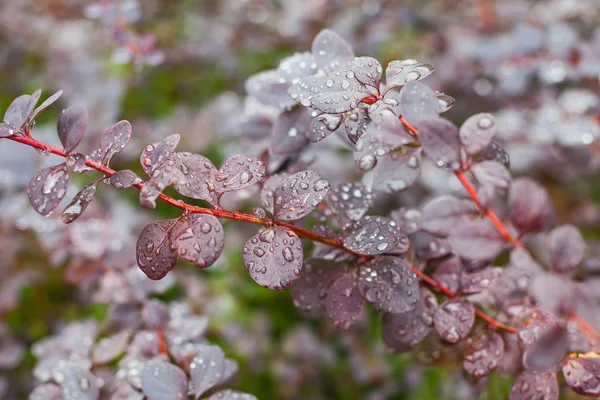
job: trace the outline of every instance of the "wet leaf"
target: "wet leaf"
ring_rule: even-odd
[[[301,241],[293,231],[287,228],[277,226],[254,235],[244,246],[243,255],[244,264],[250,275],[258,284],[269,289],[281,291],[285,289],[294,281],[298,278],[303,264],[303,250]]]
[[[552,223],[554,218],[552,205],[546,189],[529,178],[519,178],[512,181],[509,189],[508,198],[508,206],[509,216],[512,222],[521,234],[538,232],[546,228]]]
[[[169,240],[169,233],[168,229],[173,225],[174,220],[163,220],[153,222],[145,226],[140,235],[137,241],[136,248],[136,257],[138,265],[143,272],[151,279],[156,280],[162,279],[175,265],[177,258],[177,253],[171,247]]]
[[[131,336],[131,332],[126,330],[122,331],[102,339],[96,344],[93,350],[92,357],[95,364],[105,364],[117,358],[125,352],[128,343]]]
[[[223,228],[218,219],[212,215],[202,214],[189,214],[180,218],[170,232],[170,239],[172,248],[177,251],[178,255],[185,260],[193,263],[199,268],[209,267],[218,259],[222,251],[224,243],[224,235]]]
[[[496,161],[502,164],[507,168],[511,167],[510,166],[510,160],[509,156],[502,146],[492,141],[482,152],[475,157],[476,161],[483,160],[487,160]]]
[[[173,185],[176,191],[184,196],[207,201],[214,205],[217,203],[215,189],[215,178],[217,171],[213,164],[207,158],[195,153],[183,152],[176,152],[174,156],[175,158],[175,166],[181,173],[179,177],[180,182]]]
[[[458,130],[453,123],[446,119],[442,118],[429,118],[427,119],[421,119],[415,126],[419,133],[419,139],[425,153],[438,167],[456,170],[460,168],[461,164],[461,145]]]
[[[416,181],[420,174],[421,168],[421,148],[406,148],[404,149],[391,152],[379,160],[374,172],[373,179],[373,186],[374,190],[386,193],[395,193],[403,190],[413,185]]]
[[[18,129],[9,123],[2,122],[1,124],[0,122],[0,138],[10,137],[18,132]]]
[[[66,194],[70,179],[70,174],[64,163],[56,166],[42,169],[35,174],[31,180],[27,191],[30,203],[37,212],[45,216],[50,214],[60,203]]]
[[[374,197],[372,193],[372,189],[361,183],[341,182],[332,185],[327,200],[328,207],[339,222],[342,227],[351,222],[360,220],[368,211],[373,206]]]
[[[109,184],[119,189],[128,188],[132,186],[136,185],[142,182],[142,179],[136,175],[133,171],[129,170],[120,170],[107,179]]]
[[[265,166],[256,156],[243,155],[235,155],[227,159],[215,176],[215,191],[218,193],[240,190],[253,185],[263,180],[265,176]]]
[[[574,225],[563,225],[554,229],[548,234],[547,241],[550,254],[550,260],[552,268],[555,272],[562,273],[572,273],[577,267],[583,259],[586,246],[583,238],[579,230]]]
[[[478,153],[486,149],[490,144],[496,133],[496,122],[493,114],[481,113],[470,117],[464,122],[460,128],[460,140],[466,152],[471,155]]]
[[[435,92],[427,86],[418,82],[409,82],[400,91],[399,101],[400,113],[408,122],[414,125],[423,119],[434,118],[439,116],[439,103]]]
[[[502,275],[503,269],[499,267],[488,267],[472,273],[463,272],[461,279],[461,292],[464,294],[473,294],[482,292],[488,288]]]
[[[343,243],[346,248],[361,254],[370,255],[382,254],[392,249],[397,242],[404,236],[400,231],[395,221],[388,218],[375,216],[366,216],[349,227],[345,229]]]
[[[64,400],[97,400],[100,395],[100,391],[96,383],[97,379],[92,373],[78,366],[70,366],[66,368],[63,379],[60,383]]]
[[[185,180],[184,174],[177,166],[175,157],[170,157],[165,161],[154,169],[149,180],[145,183],[140,191],[139,196],[141,207],[153,209],[156,207],[156,200],[165,188],[172,185],[179,185],[184,184]]]
[[[343,264],[331,261],[319,259],[309,259],[305,263],[299,277],[291,284],[290,289],[291,295],[295,306],[305,312],[310,313],[318,313],[326,310],[326,300],[330,286],[338,278],[344,273],[344,268]]]
[[[363,108],[357,108],[352,110],[344,120],[344,127],[348,138],[352,143],[356,143],[364,133],[370,120],[367,111]]]
[[[141,372],[141,376],[142,390],[149,400],[164,400],[187,399],[188,382],[186,374],[177,366],[167,362],[157,362],[157,363],[146,365]]]
[[[58,120],[57,126],[58,134],[60,140],[66,153],[69,153],[76,148],[82,139],[86,131],[88,123],[88,112],[83,106],[71,106],[62,112]]]
[[[450,244],[454,252],[461,257],[472,260],[483,260],[494,259],[502,249],[505,243],[504,239],[492,225],[487,220],[477,219],[478,220],[465,221],[461,222],[450,234],[448,238]]]
[[[262,190],[261,191],[261,202],[264,208],[269,212],[273,213],[273,207],[275,192],[285,181],[288,178],[289,174],[285,173],[281,173],[270,176],[267,180],[264,181]]]
[[[541,371],[548,370],[560,362],[566,354],[568,349],[568,333],[566,327],[562,324],[552,324],[547,327],[541,329],[534,341],[526,350],[524,354],[523,361],[524,366],[529,369],[533,369]]]
[[[451,343],[456,343],[467,337],[474,323],[475,315],[475,310],[473,305],[466,299],[454,299],[443,302],[434,314],[434,324],[437,331],[443,339]]]
[[[354,53],[350,45],[334,31],[327,29],[323,29],[314,39],[312,45],[312,53],[318,66],[328,71],[330,71],[338,68],[353,60],[354,56]]]
[[[246,81],[245,86],[246,92],[264,104],[282,108],[292,107],[295,103],[288,93],[288,89],[292,82],[283,79],[279,71],[275,70],[269,70],[267,71],[260,72],[252,76]]]
[[[357,80],[365,85],[370,86],[378,90],[381,81],[382,67],[379,61],[371,57],[366,57],[356,57],[351,61],[350,68]]]
[[[445,237],[451,234],[452,232],[460,223],[469,219],[476,215],[477,211],[471,200],[459,199],[453,196],[444,195],[438,197],[426,204],[422,211],[421,224],[422,229],[434,235]]]
[[[272,154],[283,155],[290,155],[297,154],[306,147],[308,143],[307,134],[311,118],[306,108],[302,107],[295,107],[288,111],[282,112],[277,119],[274,124],[271,131],[270,142],[269,148]]]
[[[567,385],[574,391],[582,395],[587,396],[596,397],[600,395],[600,359],[598,353],[585,353],[587,354],[572,355],[566,363],[562,367],[562,371]]]
[[[480,378],[489,375],[499,364],[504,354],[504,342],[502,338],[498,333],[491,331],[482,331],[475,335],[466,339],[463,348],[463,366],[467,372],[476,378]]]
[[[122,120],[105,130],[102,136],[101,141],[100,153],[101,157],[101,163],[104,165],[108,165],[114,156],[125,148],[129,142],[132,132],[132,126],[128,121]],[[145,169],[146,172],[149,172]],[[144,167],[143,162],[142,165]]]
[[[62,214],[61,219],[63,223],[68,224],[74,221],[84,212],[87,207],[93,200],[96,192],[97,186],[99,182],[92,182],[85,186],[77,193],[69,204],[64,210]]]
[[[276,219],[289,220],[294,220],[302,218],[311,212],[322,201],[329,191],[330,185],[323,177],[314,171],[304,170],[296,173],[286,178],[282,185],[274,191],[274,216]]]
[[[195,398],[199,398],[210,389],[228,380],[234,375],[238,368],[237,363],[226,358],[222,350],[218,346],[206,344],[201,346],[197,354],[192,361],[190,365],[190,374]]]
[[[152,176],[153,172],[160,167],[168,160],[170,159],[174,151],[180,140],[180,135],[174,134],[165,138],[158,142],[146,146],[140,157],[140,164],[148,176]],[[121,128],[115,128],[115,133],[117,137],[121,136],[117,133],[125,131],[125,125]],[[111,134],[107,135],[108,130],[104,136],[114,136]]]
[[[499,162],[495,161],[487,160],[475,164],[471,167],[471,171],[480,184],[496,188],[507,189],[512,178],[507,168]]]
[[[534,399],[549,400],[558,400],[559,396],[559,390],[555,372],[547,371],[541,372],[526,370],[519,375],[515,381],[510,391],[508,399],[511,400],[530,400]]]
[[[39,94],[36,98],[30,95],[21,95],[14,100],[9,106],[5,112],[3,121],[19,129],[24,125],[28,118],[31,114],[39,98]]]
[[[234,391],[229,389],[227,390],[219,391],[210,396],[207,400],[258,400],[257,397],[250,394]]]
[[[444,286],[452,292],[457,294],[461,286],[462,266],[459,257],[453,256],[446,259],[439,263],[431,277]]]
[[[318,142],[322,140],[338,129],[341,125],[344,120],[344,114],[330,114],[325,113],[318,115],[314,118],[311,121],[306,134],[310,142]]]
[[[364,306],[364,301],[358,290],[357,284],[354,274],[348,273],[339,277],[330,287],[328,293],[326,300],[326,308],[330,319],[335,326],[343,330],[347,329],[357,320],[361,313]]]
[[[87,159],[85,154],[80,153],[72,153],[67,156],[65,163],[70,172],[80,173],[93,170],[93,169],[87,166],[86,163]]]
[[[431,64],[421,63],[413,59],[408,59],[406,60],[395,60],[389,63],[386,69],[386,91],[387,91],[393,88],[403,86],[410,82],[419,80],[431,75],[435,69]]]
[[[59,90],[59,91],[55,93],[49,97],[39,106],[31,113],[30,120],[32,121],[42,112],[51,105],[58,100],[63,93],[63,90]]]
[[[388,256],[376,258],[361,267],[358,279],[358,288],[363,297],[373,305],[378,310],[389,313],[405,313],[411,311],[416,308],[419,300],[419,291],[418,280],[415,274],[411,271],[409,267],[401,258]]]

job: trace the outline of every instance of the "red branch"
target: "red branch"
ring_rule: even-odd
[[[323,237],[315,233],[288,223],[276,220],[270,221],[264,220],[250,214],[226,210],[221,208],[217,208],[211,209],[190,205],[161,193],[158,197],[161,201],[190,213],[199,213],[212,215],[216,217],[247,222],[262,225],[273,224],[285,227],[293,231],[300,237],[325,244],[342,250],[355,256],[361,261],[368,261],[374,257],[357,253],[345,247],[342,240]],[[15,135],[8,138],[14,141],[27,145],[47,153],[51,153],[65,158],[69,156],[62,149],[36,140],[30,136],[19,136]],[[410,266],[411,270],[422,280],[429,285],[437,289],[442,293],[451,298],[457,295],[435,280],[413,266]],[[483,312],[477,309],[476,314],[496,328],[503,329],[512,333],[517,331],[513,328],[508,326],[494,319]],[[116,171],[99,163],[86,159],[86,165],[103,174],[107,177],[112,176]],[[142,189],[145,182],[135,185],[138,189]]]

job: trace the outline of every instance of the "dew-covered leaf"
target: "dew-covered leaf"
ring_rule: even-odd
[[[505,243],[504,239],[492,225],[487,220],[481,219],[475,220],[463,221],[456,226],[451,232],[448,238],[450,244],[454,252],[461,257],[472,260],[485,260],[494,259],[502,249]]]
[[[83,106],[71,106],[62,112],[58,120],[57,127],[58,135],[62,145],[66,153],[70,153],[81,141],[86,131],[88,123],[88,112]]]
[[[286,178],[282,185],[277,188],[274,192],[273,207],[275,218],[285,220],[294,220],[302,218],[311,212],[322,201],[329,191],[330,185],[323,177],[314,171],[305,170],[296,173]]]
[[[358,288],[363,297],[373,305],[378,310],[388,313],[405,313],[415,309],[419,300],[419,292],[418,279],[403,259],[396,257],[386,256],[388,257],[380,257],[368,262],[360,268],[358,280]]]
[[[306,108],[302,107],[295,107],[288,111],[282,112],[278,117],[271,130],[269,148],[272,154],[283,155],[293,155],[298,153],[306,147],[308,143],[307,134],[311,118]]]
[[[3,121],[19,129],[24,125],[28,118],[31,114],[37,102],[37,99],[30,95],[22,95],[18,97],[10,104],[5,113]]]
[[[399,99],[399,106],[401,115],[410,123],[414,125],[423,119],[433,118],[438,117],[439,113],[438,111],[439,103],[435,92],[427,86],[418,82],[410,82],[401,88]]]
[[[392,249],[397,242],[404,236],[400,231],[395,221],[388,218],[376,216],[365,216],[365,217],[346,228],[343,235],[344,237],[343,243],[346,248],[361,254],[370,255],[382,254]]]
[[[50,214],[60,203],[66,194],[70,179],[70,173],[64,164],[45,168],[38,171],[31,180],[27,191],[30,203],[37,212],[45,216]]]
[[[486,160],[475,164],[471,167],[471,171],[479,183],[485,186],[503,189],[507,189],[512,178],[507,168],[500,162],[490,160]]]
[[[420,80],[432,74],[435,69],[431,64],[422,63],[412,59],[405,60],[395,60],[389,63],[386,69],[386,91],[396,87],[403,86],[410,82]]]
[[[361,313],[364,306],[364,300],[359,292],[355,276],[351,273],[347,273],[340,276],[330,287],[327,296],[325,300],[327,313],[332,323],[337,327],[343,330],[347,329],[357,320]]]
[[[18,130],[16,127],[9,123],[1,122],[0,125],[0,138],[10,137],[11,136],[15,134]]]
[[[37,386],[29,395],[28,400],[63,400],[62,389],[57,385],[53,383],[44,383],[44,384]]]
[[[558,319],[558,318],[551,313],[545,310],[536,307],[534,310],[530,312],[524,320],[517,333],[518,337],[525,346],[528,347],[534,344],[547,328],[561,324]]]
[[[411,235],[410,241],[411,245],[415,250],[418,258],[425,261],[437,259],[441,258],[451,253],[451,248],[447,240],[443,238],[436,237],[423,230],[419,230]]]
[[[434,323],[436,330],[443,339],[451,343],[455,343],[467,337],[474,323],[475,317],[475,310],[473,305],[466,299],[452,299],[444,302],[436,310],[434,317]]]
[[[165,188],[172,185],[179,185],[184,184],[185,180],[183,172],[178,167],[175,157],[169,157],[165,162],[157,166],[153,171],[150,179],[142,187],[139,194],[140,205],[145,208],[155,209],[156,205],[156,200]]]
[[[356,108],[348,113],[348,116],[344,120],[344,125],[346,133],[348,138],[352,143],[356,143],[364,133],[370,120],[367,111],[363,108]]]
[[[361,183],[342,182],[333,184],[327,198],[327,202],[329,209],[340,223],[341,227],[351,222],[360,220],[368,211],[373,206],[374,197],[371,188]]]
[[[114,156],[125,148],[129,142],[132,132],[132,126],[128,121],[122,120],[105,130],[102,136],[100,149],[101,163],[104,165],[108,165]],[[145,167],[144,163],[142,161],[142,166],[147,173],[149,172]]]
[[[95,345],[92,354],[93,361],[97,364],[105,364],[119,357],[126,349],[128,343],[131,336],[131,332],[126,330],[122,331],[102,339]]]
[[[430,118],[426,119],[422,119],[414,125],[419,133],[419,139],[426,155],[440,168],[446,168],[454,170],[459,169],[461,165],[461,145],[458,130],[453,123],[446,119],[442,118]]]
[[[283,79],[279,71],[275,70],[269,70],[267,71],[260,72],[252,76],[246,81],[245,86],[246,92],[255,98],[260,102],[264,104],[282,108],[292,107],[296,103],[287,92],[292,82]]]
[[[381,81],[382,67],[378,60],[371,57],[362,56],[364,57],[356,57],[351,61],[350,68],[357,80],[365,85],[370,86],[378,90]]]
[[[138,265],[143,272],[151,279],[158,280],[164,277],[175,265],[177,258],[177,252],[170,247],[168,230],[173,224],[174,220],[162,220],[153,222],[145,226],[140,235],[137,241],[136,248],[136,257]]]
[[[549,371],[540,372],[531,370],[524,370],[517,378],[511,388],[508,399],[511,400],[531,400],[535,399],[546,400],[558,400],[559,396],[559,389],[555,372]]]
[[[265,173],[265,166],[257,157],[253,156],[239,154],[231,157],[226,160],[223,165],[215,175],[215,192],[221,193],[240,190],[253,185],[263,180]]]
[[[329,29],[324,29],[315,37],[312,43],[312,53],[318,66],[326,71],[330,71],[338,68],[353,60],[354,56],[354,52],[348,43],[336,33]]]
[[[210,389],[226,381],[231,378],[233,374],[237,371],[238,367],[236,363],[226,358],[221,348],[215,345],[205,344],[200,347],[198,352],[192,361],[189,368],[193,390],[195,398],[199,398]]]
[[[35,120],[36,117],[47,108],[51,105],[58,100],[63,93],[63,90],[59,90],[59,91],[55,93],[49,97],[39,106],[33,110],[33,111],[30,116],[30,120]]]
[[[68,366],[63,374],[63,379],[60,383],[62,390],[64,400],[97,400],[100,395],[100,391],[97,385],[97,379],[90,371],[78,366]]]
[[[469,219],[476,215],[477,211],[471,200],[459,199],[453,196],[447,195],[438,197],[426,204],[423,209],[420,224],[422,229],[434,235],[445,237],[451,234],[452,232],[461,222]]]
[[[271,176],[266,180],[264,181],[260,196],[263,207],[269,212],[273,213],[273,206],[275,194],[276,189],[280,187],[285,181],[288,178],[289,174],[285,173],[276,174]]]
[[[379,160],[374,172],[373,179],[373,186],[374,190],[386,193],[395,193],[403,190],[413,185],[416,181],[420,174],[421,168],[421,148],[411,148],[407,147],[400,150],[393,151],[388,154]]]
[[[563,364],[562,369],[566,384],[574,391],[585,396],[598,397],[600,394],[600,356],[596,353],[587,353],[585,354],[573,355]]]
[[[521,234],[538,232],[546,228],[553,223],[554,218],[552,205],[546,189],[539,184],[528,178],[519,178],[512,181],[508,194],[508,208],[509,216],[512,222]]]
[[[471,155],[478,153],[486,149],[490,144],[496,133],[496,122],[493,115],[486,113],[480,113],[470,117],[460,126],[460,140],[466,152]]]
[[[454,293],[457,293],[461,287],[462,266],[459,257],[453,256],[440,262],[431,276],[434,279],[439,283]]]
[[[529,369],[534,369],[542,371],[551,368],[560,362],[566,354],[568,347],[568,333],[566,327],[562,324],[552,324],[549,326],[541,329],[535,340],[526,350],[524,354],[523,361],[524,366]]]
[[[550,261],[553,270],[559,273],[569,273],[573,272],[583,259],[586,245],[580,232],[574,225],[563,225],[554,229],[548,234],[547,241],[550,254]]]
[[[510,159],[508,154],[504,148],[497,143],[492,141],[482,152],[477,155],[476,160],[478,161],[483,160],[487,160],[496,161],[502,164],[507,168],[511,167],[510,166]]]
[[[214,181],[217,170],[209,159],[198,154],[186,152],[175,152],[175,166],[181,173],[180,178],[180,182],[174,185],[175,190],[184,196],[207,201],[214,205],[216,201],[215,185]]]
[[[299,276],[303,263],[303,249],[301,241],[293,231],[285,227],[277,226],[254,235],[251,239],[246,242],[243,251],[243,262],[251,277],[260,285],[269,289],[276,290],[284,290]]]
[[[477,334],[466,339],[463,348],[463,366],[467,372],[477,379],[489,375],[499,364],[504,354],[504,342],[502,337],[497,332],[491,331],[482,331]]]
[[[408,208],[402,207],[401,209],[395,210],[390,213],[390,217],[398,224],[400,231],[408,235],[412,234],[420,230],[421,228],[420,224],[422,216],[421,210],[417,208]]]
[[[464,294],[473,294],[482,292],[491,286],[502,273],[504,269],[497,267],[488,267],[478,271],[469,273],[465,272],[461,275],[461,292]]]
[[[305,262],[300,276],[291,284],[290,289],[291,295],[295,306],[301,310],[308,313],[318,313],[326,310],[326,300],[329,288],[337,278],[343,274],[344,270],[343,264],[327,260],[313,258]]]
[[[179,367],[168,362],[157,362],[144,367],[141,372],[141,378],[142,390],[149,400],[166,400],[187,399],[188,380],[184,371]]]
[[[84,212],[87,207],[93,200],[96,192],[97,186],[99,182],[92,182],[83,187],[73,198],[71,202],[67,206],[64,210],[62,214],[61,219],[63,223],[68,224],[74,221]]]
[[[176,250],[178,255],[185,260],[194,263],[197,267],[202,268],[211,266],[219,257],[223,248],[224,242],[224,235],[222,226],[217,218],[211,215],[203,214],[189,214],[180,218],[170,232],[170,239],[172,248]]]
[[[120,170],[107,179],[108,183],[116,188],[121,189],[130,187],[138,184],[142,182],[142,179],[138,176],[133,171],[129,170]]]
[[[180,140],[180,134],[173,134],[155,143],[146,146],[140,157],[140,164],[148,176],[152,176],[152,173],[157,169],[171,157]],[[114,133],[117,137],[122,136],[118,133],[125,131],[126,126],[124,125],[120,128],[115,126],[109,129],[115,129]],[[127,142],[132,131],[129,128],[129,136],[127,135]],[[108,129],[103,136],[113,136],[113,134],[107,135]],[[120,122],[129,124],[126,120]]]
[[[253,207],[252,212],[255,217],[262,219],[267,219],[267,215],[265,209],[264,209],[260,207]]]
[[[258,398],[250,394],[227,389],[222,391],[217,392],[211,395],[207,400],[258,400]]]
[[[65,160],[65,164],[71,172],[79,173],[94,170],[86,165],[87,158],[85,154],[79,153],[70,153]]]
[[[344,114],[330,114],[325,113],[318,115],[314,118],[311,121],[306,134],[309,141],[312,142],[318,142],[324,139],[339,128],[344,119]]]

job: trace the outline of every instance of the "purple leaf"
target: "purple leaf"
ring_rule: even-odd
[[[179,367],[168,362],[157,362],[157,363],[146,365],[141,372],[141,378],[142,390],[149,400],[166,400],[187,399],[188,381],[186,374]]]
[[[480,184],[496,188],[507,189],[512,178],[507,168],[502,163],[495,161],[487,160],[475,164],[471,167],[471,171]]]
[[[70,153],[81,141],[86,131],[88,123],[88,112],[83,106],[71,106],[62,112],[58,120],[57,126],[58,134],[60,140],[66,153]]]
[[[415,126],[419,132],[419,139],[426,155],[440,168],[446,168],[456,170],[461,167],[461,145],[458,130],[453,123],[446,119],[442,118],[430,118],[420,120]]]
[[[332,30],[324,29],[314,38],[312,45],[312,53],[318,66],[327,71],[333,70],[345,65],[354,59],[354,52],[348,43]]]
[[[502,164],[507,168],[511,167],[510,166],[510,160],[509,156],[505,150],[498,144],[492,141],[476,158],[478,160],[487,160],[496,161]]]
[[[39,98],[39,94],[36,98],[30,95],[21,95],[14,100],[9,106],[5,113],[3,121],[19,129],[23,126],[31,114]]]
[[[461,278],[461,292],[464,294],[473,294],[482,292],[491,286],[498,278],[503,273],[504,269],[497,267],[488,267],[479,271],[470,273],[463,272]]]
[[[536,371],[526,370],[521,373],[514,382],[509,394],[508,400],[530,400],[534,399],[551,400],[558,400],[559,396],[559,390],[556,375],[556,373],[551,371],[537,372]]]
[[[344,120],[344,114],[330,114],[324,113],[317,116],[311,120],[310,124],[306,133],[307,138],[311,142],[318,142],[322,140],[338,129],[341,125]]]
[[[70,174],[64,163],[56,166],[42,169],[35,174],[31,180],[28,189],[28,194],[30,203],[37,212],[45,216],[50,214],[60,203],[66,194],[70,179]]]
[[[18,132],[18,129],[11,124],[9,123],[2,122],[1,124],[0,122],[0,138],[10,137],[11,136]]]
[[[97,379],[92,373],[78,366],[69,366],[65,371],[63,380],[60,383],[65,400],[97,400],[100,395],[100,391],[96,383]]]
[[[156,280],[162,279],[175,265],[177,258],[177,253],[171,247],[169,240],[169,233],[168,229],[174,224],[174,220],[164,220],[153,222],[145,226],[140,235],[137,241],[136,248],[136,257],[138,265],[143,272],[151,279]]]
[[[463,221],[453,230],[448,238],[450,245],[455,253],[461,257],[473,260],[483,260],[494,259],[502,249],[505,243],[504,239],[492,225],[486,220],[478,219],[470,221]]]
[[[297,220],[307,215],[322,201],[329,191],[330,185],[323,177],[314,171],[304,170],[296,173],[286,178],[282,185],[274,191],[274,202],[273,209],[275,218],[285,220]]]
[[[31,121],[35,120],[36,117],[47,108],[51,105],[58,100],[63,93],[63,90],[59,90],[59,91],[55,93],[49,97],[39,106],[31,113],[30,118]]]
[[[206,344],[201,346],[197,354],[192,361],[190,365],[190,374],[195,398],[199,398],[210,389],[228,380],[234,375],[238,368],[237,363],[226,358],[222,350],[218,346]]]
[[[475,310],[473,305],[466,299],[459,299],[457,300],[448,300],[441,304],[434,314],[434,322],[435,328],[442,338],[451,343],[456,343],[467,337],[474,323],[475,317]]]
[[[350,273],[342,275],[333,283],[329,289],[326,300],[326,308],[329,318],[335,326],[343,330],[347,329],[357,320],[361,313],[364,306],[364,301],[359,292],[356,281],[355,276]]]
[[[552,223],[554,218],[552,205],[546,189],[529,178],[517,178],[511,183],[508,195],[508,206],[509,216],[512,222],[521,234],[538,232],[546,228]]]
[[[414,125],[423,119],[433,118],[438,117],[439,113],[438,111],[439,103],[436,94],[430,87],[418,82],[409,82],[400,91],[399,101],[400,113],[407,121]]]
[[[358,288],[363,297],[373,305],[378,310],[389,313],[406,313],[416,308],[419,300],[419,291],[418,280],[415,274],[411,271],[409,267],[400,257],[387,257],[377,258],[369,262],[360,268],[358,280]]]
[[[45,383],[39,386],[38,386],[31,392],[29,396],[29,400],[63,400],[62,389],[57,385],[53,383]]]
[[[257,157],[238,154],[227,159],[219,171],[215,175],[215,191],[220,194],[226,192],[240,190],[253,185],[263,180],[265,176],[265,166]]]
[[[153,209],[156,207],[156,200],[165,188],[171,185],[179,185],[184,184],[185,180],[183,172],[177,168],[175,157],[170,157],[167,161],[157,166],[153,171],[150,179],[145,183],[140,191],[139,196],[140,203],[143,207]]]
[[[264,104],[282,108],[284,109],[292,106],[296,103],[287,92],[292,82],[283,79],[279,71],[277,70],[270,70],[261,72],[249,77],[245,84],[245,88],[247,93],[255,98],[260,102]]]
[[[87,207],[93,200],[96,192],[97,186],[99,182],[93,182],[85,186],[77,193],[69,204],[64,210],[62,214],[61,219],[63,223],[68,224],[74,221],[84,212]]]
[[[370,255],[382,254],[392,249],[397,242],[402,239],[404,235],[400,231],[395,221],[388,218],[375,216],[366,216],[349,227],[345,228],[343,244],[346,248],[361,254]]]
[[[300,275],[290,286],[291,295],[295,306],[305,312],[310,313],[318,313],[326,310],[326,300],[330,286],[344,273],[344,265],[331,261],[319,259],[311,259],[306,262]]]
[[[435,272],[430,276],[439,283],[447,288],[452,292],[457,293],[461,287],[462,266],[459,257],[453,256],[442,261],[436,268]]]
[[[209,267],[218,259],[222,251],[224,243],[224,234],[222,226],[217,218],[211,215],[201,214],[189,214],[180,218],[170,232],[170,240],[172,248],[177,251],[178,255],[185,260],[193,263],[199,268]]]
[[[85,154],[80,153],[72,153],[67,156],[65,163],[69,171],[73,172],[80,173],[88,171],[92,171],[93,169],[87,166],[86,163],[87,159]]]
[[[256,397],[250,394],[235,391],[229,389],[217,392],[211,395],[207,400],[258,400]]]
[[[367,187],[361,183],[342,182],[333,184],[327,198],[328,207],[339,222],[343,226],[354,221],[360,220],[368,211],[372,207],[374,199],[371,188]]]
[[[101,157],[101,163],[104,165],[108,165],[114,156],[125,148],[129,142],[132,132],[132,126],[128,121],[123,120],[106,129],[102,136],[100,149]],[[143,162],[142,165],[144,167]]]
[[[445,195],[438,197],[426,204],[422,211],[421,224],[422,229],[434,235],[445,237],[451,234],[458,224],[471,218],[476,215],[477,211],[471,200],[459,199],[453,196]]]
[[[285,173],[281,173],[270,176],[267,180],[264,181],[262,190],[261,191],[261,202],[264,208],[269,212],[273,213],[273,207],[275,192],[285,181],[288,178],[289,174]]]
[[[175,183],[174,187],[176,191],[184,196],[207,201],[214,205],[217,203],[215,189],[215,176],[217,171],[213,164],[206,158],[198,154],[186,152],[175,152],[175,167],[182,173],[178,175],[181,182]]]
[[[550,260],[552,268],[555,272],[566,274],[572,273],[577,267],[583,259],[586,246],[580,231],[572,225],[563,225],[554,229],[548,234],[547,241],[550,254]]]
[[[153,172],[169,159],[170,159],[174,151],[180,140],[180,135],[174,134],[165,138],[160,141],[147,146],[146,147],[140,157],[140,162],[144,170],[148,176],[152,176]],[[121,128],[111,128],[108,129],[115,129],[115,133],[119,136],[118,133],[124,131],[125,125]],[[106,131],[104,136],[112,136],[112,134],[107,135]]]
[[[524,354],[523,361],[524,366],[529,369],[534,369],[542,371],[552,368],[562,360],[566,354],[568,349],[568,333],[566,327],[562,324],[553,324],[548,327],[544,328],[537,336],[536,340],[526,350]]]
[[[352,143],[356,143],[364,133],[370,120],[367,111],[363,108],[357,108],[352,110],[344,120],[344,125],[346,133],[348,138]]]
[[[318,72],[318,67],[313,56],[310,52],[305,52],[301,53],[296,53],[281,60],[277,70],[282,78],[283,78],[289,82],[291,82],[299,78],[314,75]]]
[[[299,276],[303,261],[303,250],[301,241],[293,231],[287,228],[278,226],[255,235],[245,244],[243,251],[243,261],[251,277],[260,285],[269,289],[280,291],[286,289]]]
[[[467,372],[477,379],[481,378],[490,374],[499,364],[504,354],[504,342],[502,338],[498,333],[491,331],[482,331],[477,334],[466,339],[463,350],[463,366]]]
[[[408,148],[408,147],[390,153],[380,159],[374,171],[373,180],[373,186],[374,190],[386,193],[395,193],[403,190],[413,185],[416,181],[420,174],[421,168],[421,148]]]
[[[108,183],[118,189],[128,188],[138,184],[142,182],[142,179],[136,175],[133,171],[129,170],[120,170],[108,178]]]
[[[282,112],[273,125],[271,132],[269,148],[272,154],[283,155],[293,155],[298,153],[304,149],[308,144],[308,140],[306,136],[310,121],[310,116],[306,108],[302,107],[296,107],[290,110]]]
[[[92,353],[92,358],[95,364],[105,364],[117,358],[124,353],[131,337],[131,331],[125,330],[106,337],[100,340],[95,346]]]
[[[591,353],[587,354],[581,354],[577,357],[572,355],[566,363],[562,367],[562,371],[567,385],[575,392],[585,396],[597,397],[600,393],[600,359],[597,353]]]
[[[496,122],[493,115],[486,113],[480,113],[470,117],[464,122],[460,128],[460,140],[466,152],[471,155],[476,154],[486,149],[490,144],[496,133]]]
[[[418,62],[417,60],[411,59],[405,60],[396,60],[389,63],[386,69],[386,92],[393,88],[403,86],[410,82],[419,80],[431,75],[435,69],[432,65]]]
[[[350,68],[352,72],[353,72],[357,80],[365,85],[370,86],[378,90],[381,81],[382,67],[378,60],[371,57],[356,57],[351,61]]]
[[[260,219],[267,219],[267,215],[265,210],[263,208],[259,207],[253,207],[252,211],[254,216],[255,216]]]

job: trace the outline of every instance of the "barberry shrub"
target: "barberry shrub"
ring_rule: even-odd
[[[177,150],[180,135],[174,134],[146,146],[139,160],[146,179],[129,170],[112,170],[110,161],[127,146],[133,131],[130,122],[121,121],[106,129],[97,148],[88,155],[75,151],[86,131],[88,116],[85,107],[70,106],[58,117],[58,135],[62,149],[39,141],[32,135],[35,118],[60,97],[60,91],[36,108],[41,92],[18,97],[9,107],[0,126],[0,136],[65,158],[63,163],[41,169],[32,177],[28,190],[31,206],[42,215],[49,215],[64,201],[73,174],[102,173],[74,195],[62,212],[62,222],[76,224],[103,183],[118,189],[137,188],[141,207],[153,209],[159,200],[181,210],[181,217],[148,223],[142,230],[135,245],[137,266],[150,280],[166,279],[180,258],[199,268],[209,268],[223,253],[226,232],[218,219],[236,219],[260,226],[243,248],[242,261],[253,281],[267,289],[281,291],[289,288],[295,306],[307,314],[325,313],[338,329],[348,329],[358,320],[366,304],[381,314],[381,340],[397,354],[430,345],[433,362],[459,358],[466,372],[479,380],[496,370],[516,377],[508,399],[558,399],[558,379],[577,393],[595,397],[600,393],[599,306],[595,280],[584,280],[577,270],[586,257],[586,243],[575,225],[555,223],[553,207],[546,189],[532,179],[511,177],[509,156],[495,139],[497,121],[491,113],[473,114],[459,127],[442,116],[456,101],[420,82],[434,72],[434,66],[413,59],[392,61],[384,68],[375,58],[355,55],[349,44],[332,30],[324,30],[315,37],[311,51],[284,58],[277,68],[251,76],[245,85],[250,100],[264,106],[243,110],[239,131],[266,145],[260,155],[238,154],[227,159],[219,168],[202,155]],[[167,399],[175,398],[250,399],[254,396],[218,389],[237,371],[237,365],[202,337],[208,321],[177,303],[166,304],[142,295],[143,290],[115,311],[118,326],[100,327],[91,321],[78,323],[36,346],[33,353],[40,359],[34,375],[40,383],[31,398],[47,399],[56,396],[87,399],[99,398],[101,389],[111,392],[114,398]],[[424,166],[433,166],[461,184],[464,191],[423,196],[420,207],[405,207],[377,216],[376,202],[418,185]],[[354,154],[357,181],[327,181],[327,171],[314,170],[302,154],[333,139]],[[222,195],[257,185],[261,188],[252,214],[222,208]],[[94,375],[99,366],[117,375],[111,387],[99,387]],[[530,254],[528,243],[544,237],[546,254]],[[207,202],[207,208],[188,204],[183,197]],[[162,193],[170,185],[183,199],[177,199]],[[309,251],[303,245],[314,242]]]

